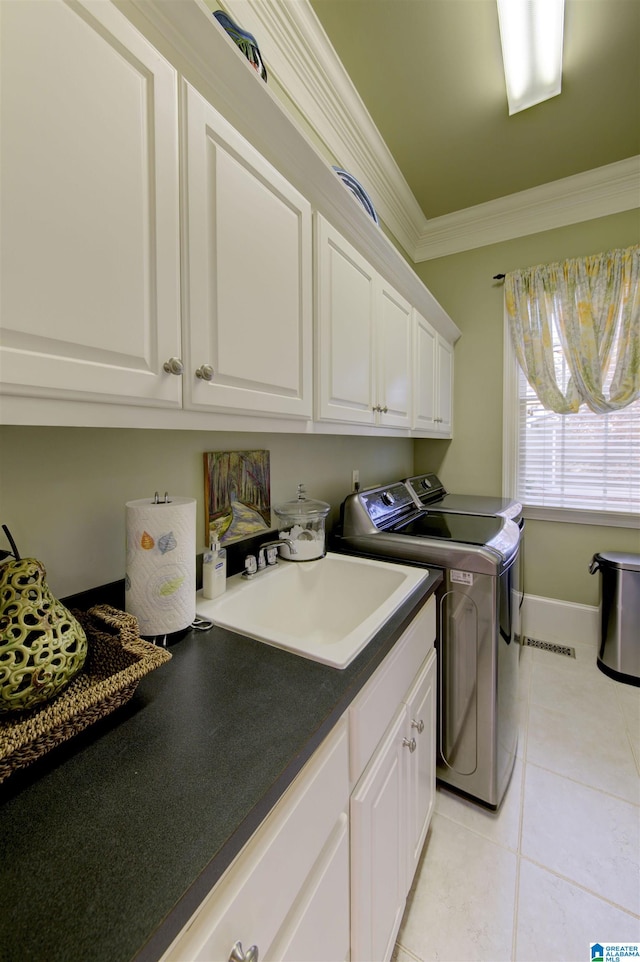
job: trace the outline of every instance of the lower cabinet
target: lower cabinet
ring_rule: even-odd
[[[358,962],[385,962],[390,958],[433,809],[435,790],[435,598],[430,598],[352,704],[162,957],[162,962],[265,962]]]
[[[290,960],[294,962],[341,962],[349,956],[348,748],[347,723],[344,717],[322,744],[163,956],[163,962],[219,962],[249,960]]]
[[[422,850],[433,811],[435,796],[435,713],[436,655],[433,649],[422,665],[412,686],[404,696],[384,736],[352,793],[350,807],[351,848],[351,962],[383,962],[390,959],[404,911],[406,900]],[[380,694],[392,687],[383,684]]]

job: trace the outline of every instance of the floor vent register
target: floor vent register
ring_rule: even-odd
[[[536,639],[526,636],[521,636],[521,645],[536,648],[575,659],[575,648],[548,642]]]

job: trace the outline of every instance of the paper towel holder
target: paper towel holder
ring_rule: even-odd
[[[160,500],[158,491],[156,491],[154,496],[153,503],[156,504],[167,504],[172,503],[168,496],[168,492],[165,492],[164,499]]]

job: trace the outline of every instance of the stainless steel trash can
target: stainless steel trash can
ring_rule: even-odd
[[[616,552],[602,552],[594,555],[590,567],[590,573],[601,572],[600,612],[601,632],[597,663],[601,671],[617,680],[640,686],[640,555]]]

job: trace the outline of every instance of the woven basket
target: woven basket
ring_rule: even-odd
[[[92,608],[86,612],[72,612],[84,628],[88,641],[88,652],[84,667],[73,679],[65,690],[46,704],[2,718],[0,722],[0,783],[17,769],[27,766],[59,744],[86,728],[128,701],[132,697],[141,678],[171,658],[169,651],[140,639],[137,618],[107,605]]]

